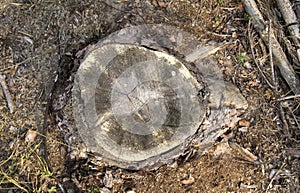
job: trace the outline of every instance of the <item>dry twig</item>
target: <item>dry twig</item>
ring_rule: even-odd
[[[268,40],[269,46],[268,44],[270,55],[270,62],[272,75],[272,79],[274,87],[275,88],[272,88],[275,95],[276,101],[279,97],[280,99],[280,94],[278,90],[278,81],[277,77],[275,73],[273,57],[273,52],[272,54],[273,48],[273,47],[271,43],[271,28],[272,30],[271,23],[271,19],[268,24]],[[278,103],[279,107],[279,111],[281,119],[283,123],[283,127],[284,127],[286,131],[289,131],[289,126],[287,122],[285,113],[282,107],[282,105],[280,101]]]
[[[4,94],[6,98],[7,104],[11,114],[12,113],[14,112],[14,105],[13,101],[11,97],[11,95],[9,91],[5,80],[5,76],[0,74],[0,84],[2,88]]]
[[[291,1],[289,0],[276,0],[278,6],[287,26],[293,42],[298,49],[297,48],[298,59],[300,63],[300,44],[299,39],[300,41],[299,32],[299,24],[297,21],[297,17],[295,13],[292,8]]]
[[[271,42],[271,34],[272,26],[272,22],[273,21],[269,20],[268,25],[268,42],[269,54],[271,69],[273,85],[274,85],[274,89],[273,89],[277,95],[278,93],[278,83],[275,73],[274,63],[273,58],[273,54],[272,52],[273,48]]]
[[[234,142],[229,142],[229,146],[234,150],[238,152],[244,159],[250,162],[255,162],[258,158],[248,150],[242,147],[236,143]]]
[[[289,99],[300,98],[300,94],[298,95],[290,96],[279,98],[278,101],[289,100]]]
[[[256,57],[255,56],[254,48],[253,44],[254,44],[252,40],[251,32],[250,27],[251,22],[249,22],[248,29],[248,37],[250,45],[250,46],[252,57],[256,66],[258,69],[260,73],[266,82],[269,86],[270,88],[274,88],[274,84],[273,86],[268,79],[265,74],[262,70],[260,66],[257,61]]]
[[[272,184],[275,179],[280,173],[283,168],[286,164],[285,165],[286,158],[285,158],[282,165],[281,166],[277,171],[273,177],[271,178],[270,182],[267,187],[266,192],[265,190],[266,193],[270,191],[269,190],[272,186]]]
[[[278,67],[281,73],[281,74],[295,94],[299,94],[300,92],[300,85],[299,81],[284,52],[276,38],[276,37],[272,29],[268,30],[267,27],[266,23],[254,0],[242,0],[242,1],[247,12],[253,19],[254,21],[254,26],[258,32],[265,43],[267,45],[271,44],[273,49],[272,49],[274,60],[274,62]],[[269,33],[270,30],[270,35],[268,35]]]

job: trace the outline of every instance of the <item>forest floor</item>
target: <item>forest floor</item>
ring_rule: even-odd
[[[0,74],[6,77],[1,81],[6,84],[15,108],[10,110],[7,103],[7,96],[0,91],[0,192],[88,192],[92,193],[101,192],[300,192],[299,180],[300,172],[299,156],[300,142],[299,115],[300,98],[284,99],[280,110],[275,94],[261,74],[262,70],[267,77],[271,76],[271,68],[268,50],[251,24],[251,19],[245,11],[242,2],[233,0],[179,0],[165,1],[157,0],[136,1],[122,0],[118,1],[68,0],[63,1],[55,0],[44,1],[40,0],[1,0],[0,6]],[[240,116],[241,120],[235,127],[230,129],[225,137],[221,137],[203,156],[180,159],[174,163],[151,171],[129,171],[113,167],[93,166],[88,159],[78,160],[69,163],[62,134],[58,129],[47,104],[59,68],[71,69],[75,54],[86,46],[126,26],[157,23],[175,26],[188,32],[203,42],[213,41],[218,43],[232,42],[215,54],[218,64],[224,75],[224,79],[236,85],[248,102],[249,107],[245,113]],[[288,96],[289,90],[278,72],[279,90],[281,97]],[[44,125],[40,113],[47,114],[47,131],[43,132]],[[47,157],[43,156],[41,145],[46,137]],[[250,47],[254,47],[255,53],[261,69],[257,68]],[[243,152],[256,156],[258,160],[252,161]],[[41,105],[44,109],[38,109]]]

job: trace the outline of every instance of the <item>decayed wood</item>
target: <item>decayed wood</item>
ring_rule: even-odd
[[[254,0],[242,0],[242,1],[247,12],[253,19],[254,26],[259,33],[266,45],[272,45],[272,51],[274,59],[274,62],[278,67],[281,73],[281,74],[288,84],[294,93],[299,94],[300,92],[300,85],[299,81],[284,52],[276,38],[276,37],[272,29],[269,29],[267,25],[266,24],[267,22],[265,21]]]
[[[0,74],[0,84],[2,88],[4,94],[6,98],[7,104],[11,114],[12,113],[14,112],[14,104],[9,91],[5,81],[5,76]]]

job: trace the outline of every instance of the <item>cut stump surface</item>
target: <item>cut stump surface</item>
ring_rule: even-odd
[[[80,126],[79,133],[92,152],[100,154],[110,161],[122,166],[135,168],[145,164],[150,165],[149,160],[156,164],[158,160],[167,160],[179,154],[189,138],[195,134],[203,120],[206,110],[203,100],[198,94],[203,87],[182,63],[174,57],[164,53],[132,45],[110,44],[95,49],[85,57],[77,73],[77,83],[74,92],[79,91],[77,101],[73,105],[74,114],[78,116],[77,121]]]
[[[234,86],[229,83],[223,81],[222,74],[218,67],[215,59],[210,53],[217,49],[217,45],[204,45],[192,36],[185,32],[176,28],[160,25],[143,25],[126,28],[116,32],[79,52],[78,55],[80,66],[75,78],[75,83],[73,87],[73,113],[79,134],[89,151],[93,153],[100,159],[111,165],[115,165],[124,168],[136,170],[141,169],[153,169],[164,164],[169,163],[184,153],[192,142],[196,142],[201,155],[228,127],[233,127],[238,120],[235,108],[247,108],[247,102]]]

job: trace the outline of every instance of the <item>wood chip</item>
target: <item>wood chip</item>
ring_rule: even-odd
[[[183,185],[190,185],[194,183],[195,181],[195,180],[191,175],[188,179],[184,180],[181,181]]]
[[[234,142],[229,142],[229,146],[238,153],[246,160],[250,162],[253,162],[257,160],[258,158],[248,150],[242,147],[236,143]]]
[[[170,168],[177,169],[178,167],[178,163],[179,162],[175,161],[173,163],[169,165]]]
[[[152,0],[151,4],[156,7],[163,7],[164,8],[168,6],[168,3],[161,1],[156,0]]]
[[[29,129],[27,132],[26,136],[25,137],[25,141],[28,143],[33,143],[35,140],[37,136],[37,131],[36,131]]]
[[[113,186],[113,178],[112,171],[106,171],[103,181],[104,184],[106,188],[112,188]]]
[[[227,141],[223,142],[222,142],[218,144],[217,144],[216,148],[213,153],[215,157],[218,157],[224,154],[229,154],[231,153],[231,149]]]
[[[240,120],[238,123],[238,125],[242,127],[246,127],[249,128],[250,126],[250,122],[246,120]]]

